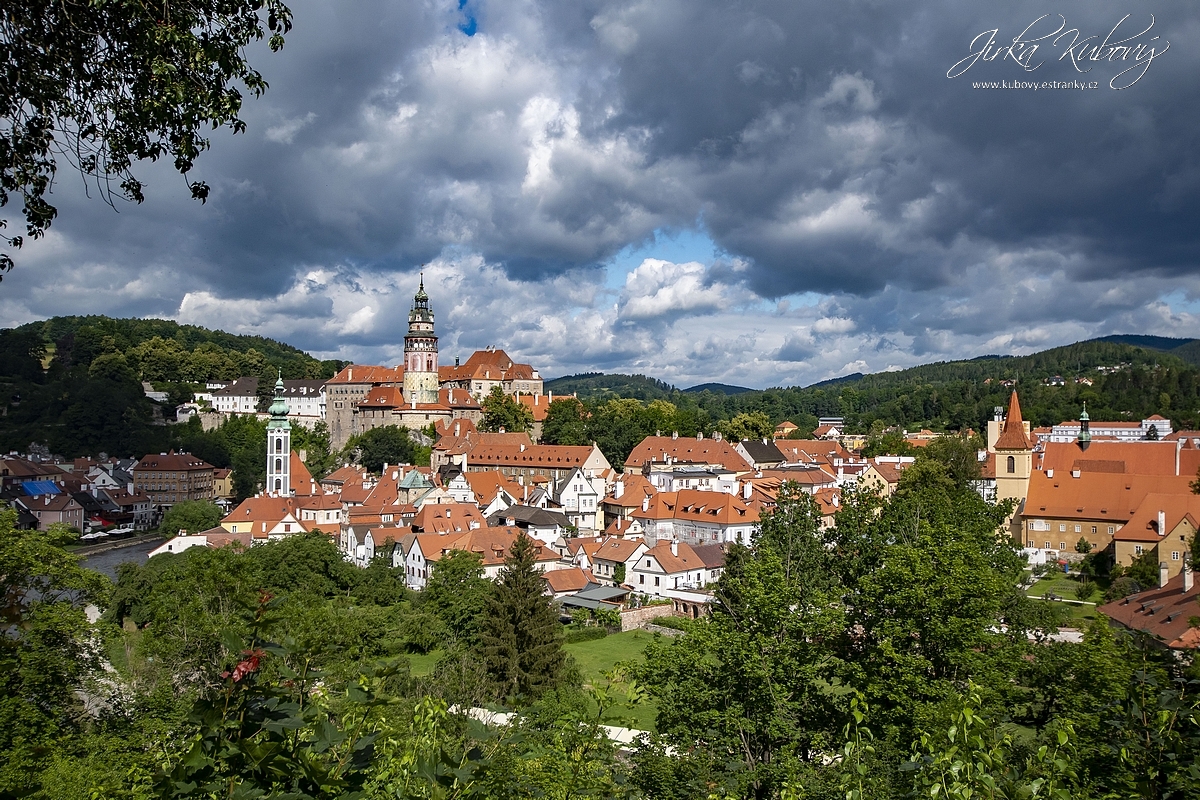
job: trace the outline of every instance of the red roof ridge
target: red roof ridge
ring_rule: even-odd
[[[1002,450],[1031,450],[1032,446],[1025,430],[1016,389],[1011,394],[1009,406],[1002,433],[994,445],[995,449]]]

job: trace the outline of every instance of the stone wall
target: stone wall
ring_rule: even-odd
[[[621,625],[621,632],[643,628],[653,620],[661,617],[676,616],[674,605],[665,604],[644,607],[637,609],[620,611]]]

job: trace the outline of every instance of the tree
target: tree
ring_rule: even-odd
[[[213,502],[203,500],[177,502],[165,513],[160,528],[163,533],[172,536],[177,535],[182,531],[193,534],[208,530],[215,527],[220,523],[222,512]]]
[[[1075,547],[1076,552],[1086,555],[1090,553],[1094,546],[1088,541],[1086,537],[1081,537]]]
[[[78,541],[77,535],[65,526],[55,524],[46,532],[16,530],[16,512],[0,510],[0,624],[4,625],[0,642],[0,753],[0,796],[22,796],[36,787],[43,768],[54,751],[56,739],[76,728],[82,716],[82,699],[76,694],[88,674],[99,666],[99,656],[84,609],[86,604],[103,602],[109,584],[104,576],[81,567],[77,558],[64,552],[62,545]]]
[[[487,432],[497,432],[501,430],[512,433],[526,432],[530,430],[533,424],[533,416],[531,411],[512,397],[506,394],[499,385],[493,387],[489,395],[482,401],[483,417],[478,429]]]
[[[372,429],[364,433],[351,437],[345,448],[346,452],[359,451],[358,462],[371,472],[381,472],[384,464],[416,463],[416,448],[406,428],[390,425]]]
[[[246,46],[270,33],[269,48],[278,51],[291,24],[291,13],[281,0],[203,0],[187,4],[20,0],[9,0],[0,7],[0,170],[0,208],[18,193],[22,200],[26,236],[40,238],[58,213],[47,200],[61,156],[82,173],[110,205],[117,196],[139,203],[144,199],[142,183],[131,173],[135,161],[169,158],[187,181],[193,198],[206,200],[209,189],[205,183],[186,178],[199,154],[210,146],[203,129],[227,127],[236,134],[246,128],[239,117],[243,97],[236,84],[258,97],[268,88],[265,79],[246,62]],[[12,268],[12,256],[0,253],[0,273]],[[3,237],[14,250],[22,246],[22,235]]]
[[[625,582],[626,574],[626,564],[623,562],[617,564],[613,571],[613,580],[614,584],[619,586]]]
[[[588,444],[585,408],[576,398],[561,398],[550,403],[543,423],[541,441],[546,444],[579,446]]]
[[[479,554],[456,550],[441,558],[431,569],[425,589],[421,593],[422,608],[429,611],[438,618],[450,634],[460,641],[473,642],[478,633],[480,617],[487,603],[487,599],[492,587],[490,582],[484,576],[482,560]]]
[[[561,626],[547,596],[543,576],[535,567],[535,544],[521,531],[512,547],[488,600],[481,628],[481,644],[488,671],[502,697],[534,699],[560,683],[565,662]]]
[[[980,478],[980,464],[977,454],[984,444],[978,438],[952,434],[946,434],[932,439],[927,446],[917,451],[918,456],[934,459],[945,465],[950,476],[958,485],[967,486]]]
[[[729,441],[734,442],[750,439],[769,439],[773,436],[774,428],[767,413],[759,411],[737,414],[731,419],[720,422],[717,427]]]

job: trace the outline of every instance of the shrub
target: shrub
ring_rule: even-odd
[[[567,644],[601,639],[606,637],[609,634],[605,628],[598,626],[593,626],[568,631],[565,635],[564,640]]]

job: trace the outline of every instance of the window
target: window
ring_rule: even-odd
[[[1007,472],[1011,474],[1015,472],[1015,456],[1007,456]]]
[[[276,478],[274,487],[276,491],[281,491],[281,480]]]
[[[659,576],[655,576],[654,583],[655,587],[660,585],[660,578]]]
[[[281,459],[277,458],[275,460],[275,464],[274,468],[276,472],[282,472],[282,464]]]
[[[1027,547],[1031,548],[1035,547],[1035,542],[1032,540],[1027,540]]]
[[[1059,545],[1059,549],[1061,550],[1065,550],[1066,548],[1066,543],[1064,542],[1060,542]]]
[[[1051,542],[1049,541],[1045,541],[1044,546],[1045,544],[1045,549],[1049,550],[1051,547]]]
[[[1097,531],[1097,526],[1093,525],[1092,527],[1091,525],[1091,533],[1096,535]]]
[[[643,574],[639,574],[639,584],[644,584],[645,582],[645,575]]]
[[[1066,524],[1064,523],[1060,523],[1059,526],[1059,531],[1061,532],[1065,532],[1066,530]]]
[[[1080,533],[1081,531],[1081,525],[1079,524],[1075,524],[1074,527],[1074,532],[1076,533]]]
[[[1180,560],[1180,552],[1178,551],[1172,551],[1171,555],[1172,561],[1176,561]]]
[[[1135,545],[1135,554],[1139,556],[1143,554],[1143,549],[1142,545]]]
[[[1107,531],[1109,535],[1113,535],[1115,531],[1115,530],[1114,526],[1109,525]]]

